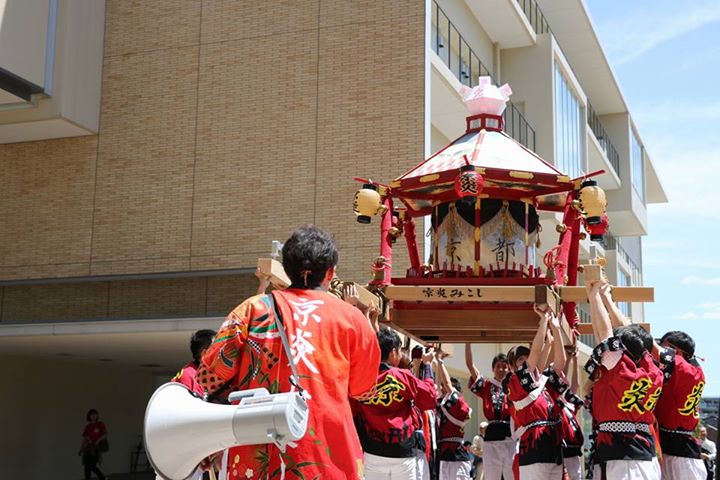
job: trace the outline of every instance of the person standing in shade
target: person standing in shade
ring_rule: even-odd
[[[107,442],[107,429],[104,423],[99,420],[99,414],[97,410],[93,408],[88,411],[86,415],[87,423],[83,431],[80,453],[82,456],[82,463],[84,467],[84,476],[85,480],[91,480],[91,473],[95,473],[99,480],[105,480],[105,476],[98,466],[101,462],[101,445],[103,441]]]
[[[486,420],[479,423],[478,431],[478,435],[475,435],[471,443],[470,450],[474,456],[475,478],[479,480],[483,478],[483,473],[484,437],[488,423]]]
[[[503,354],[496,355],[492,361],[493,378],[486,378],[480,375],[479,371],[473,363],[472,347],[469,343],[465,345],[465,355],[466,365],[470,373],[469,386],[470,390],[482,400],[483,412],[488,423],[484,437],[483,468],[486,480],[513,479],[512,465],[516,447],[516,441],[511,437],[510,426],[510,412],[506,393],[502,384],[509,371],[507,357]]]

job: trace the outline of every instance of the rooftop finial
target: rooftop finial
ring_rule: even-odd
[[[463,100],[471,115],[487,114],[501,116],[503,113],[512,91],[509,85],[505,84],[500,87],[493,85],[489,76],[479,77],[479,83],[476,87],[470,88],[464,85],[461,86],[460,90]]]

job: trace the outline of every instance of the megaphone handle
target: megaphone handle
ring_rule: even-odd
[[[214,467],[208,470],[210,478],[210,480],[216,480],[216,476],[215,472]]]
[[[264,387],[259,388],[244,390],[233,392],[229,395],[228,400],[232,402],[233,401],[240,400],[246,397],[257,396],[259,397],[264,396],[268,396],[269,394],[268,390]]]

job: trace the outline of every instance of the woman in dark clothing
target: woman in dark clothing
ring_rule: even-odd
[[[87,423],[83,431],[82,438],[82,443],[80,451],[85,473],[85,480],[90,480],[93,471],[99,480],[104,480],[105,476],[102,471],[98,468],[98,464],[101,463],[101,444],[106,444],[107,440],[107,430],[105,424],[99,420],[99,415],[97,409],[92,409],[87,412],[86,417]]]

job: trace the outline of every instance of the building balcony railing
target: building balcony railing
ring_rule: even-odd
[[[620,172],[619,165],[620,159],[619,154],[610,140],[608,135],[599,118],[589,102],[587,103],[587,122],[594,134],[597,140],[607,157],[615,172],[619,178]]]
[[[432,48],[461,83],[470,87],[478,85],[480,76],[490,76],[494,84],[498,83],[494,78],[487,67],[482,62],[436,2],[433,0],[432,13]],[[526,147],[534,151],[536,147],[535,132],[519,110],[512,102],[509,102],[503,115],[504,119],[504,129],[507,134]]]
[[[551,32],[549,24],[538,5],[536,0],[516,0],[521,9],[525,15],[536,34],[541,34]]]

